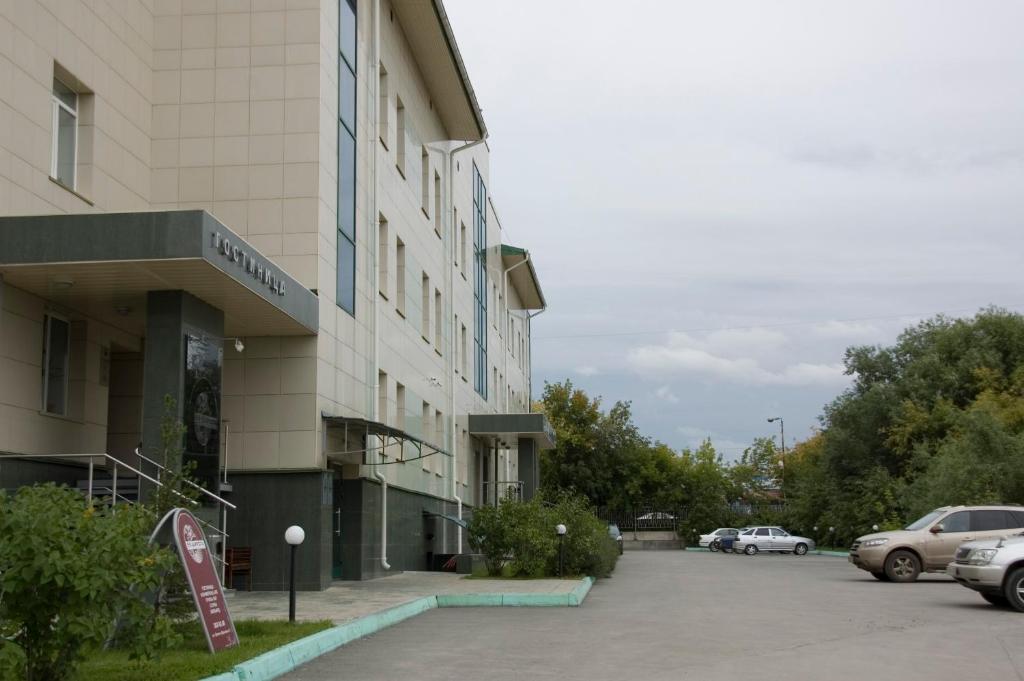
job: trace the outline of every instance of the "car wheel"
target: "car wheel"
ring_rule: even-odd
[[[1008,604],[1007,598],[1001,594],[987,593],[981,593],[982,598],[992,605],[1002,607],[1006,607]]]
[[[912,582],[916,580],[921,570],[920,560],[913,553],[903,550],[897,550],[888,555],[885,562],[885,572],[888,578],[894,582]]]
[[[798,543],[794,548],[793,553],[796,555],[801,556],[805,555],[808,551],[808,546],[803,543]]]
[[[711,552],[717,552],[721,549],[721,544],[719,540],[715,540],[710,543],[708,547]]]
[[[1016,569],[1007,576],[1004,586],[1004,594],[1009,605],[1016,610],[1020,612],[1024,612],[1024,567]]]
[[[888,575],[883,571],[879,572],[871,572],[872,576],[879,581],[886,582],[890,581]]]
[[[758,551],[758,547],[753,544],[748,544],[744,549],[744,553],[750,556],[755,555]]]

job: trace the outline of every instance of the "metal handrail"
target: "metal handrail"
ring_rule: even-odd
[[[227,506],[233,510],[237,510],[237,507],[229,502],[199,485],[187,479],[182,481],[196,489],[212,499],[223,505]],[[168,468],[142,454],[139,447],[135,447],[134,453],[140,458],[155,466],[162,471],[166,471]]]

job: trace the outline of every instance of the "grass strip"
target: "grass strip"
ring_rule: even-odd
[[[76,677],[76,681],[137,681],[142,678],[148,681],[194,681],[230,671],[238,664],[293,641],[327,629],[333,626],[331,621],[303,622],[241,620],[234,623],[240,640],[239,645],[214,655],[209,653],[205,637],[198,622],[192,622],[182,626],[183,641],[177,647],[161,651],[156,658],[146,661],[131,661],[125,652],[115,650],[95,651],[83,662]]]

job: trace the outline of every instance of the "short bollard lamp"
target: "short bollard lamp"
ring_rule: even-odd
[[[304,541],[305,533],[303,529],[296,525],[288,527],[285,533],[285,542],[291,546],[290,567],[289,602],[289,622],[295,622],[296,600],[295,574],[296,568],[296,552],[299,545]]]
[[[560,523],[561,524],[556,525],[555,531],[559,538],[559,578],[563,578],[564,562],[564,539],[567,529],[565,525]]]

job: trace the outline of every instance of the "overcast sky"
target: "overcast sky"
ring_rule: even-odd
[[[778,432],[765,418],[784,416],[788,440],[807,438],[825,405],[849,384],[840,364],[846,346],[891,343],[905,326],[941,310],[962,317],[989,303],[1024,310],[1024,41],[1024,2],[821,2],[646,2],[445,0],[446,7],[491,135],[491,189],[510,243],[531,250],[549,306],[533,326],[535,398],[546,381],[569,379],[606,403],[629,399],[642,432],[680,449],[709,437],[731,459],[755,437]]]

